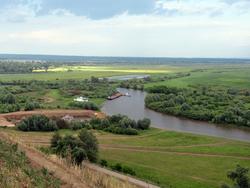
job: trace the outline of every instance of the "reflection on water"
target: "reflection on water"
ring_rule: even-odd
[[[111,101],[107,101],[101,110],[109,115],[118,114],[123,114],[128,116],[133,119],[137,120],[145,117],[150,118],[153,126],[159,128],[179,131],[186,132],[222,137],[233,139],[248,141],[250,142],[250,131],[240,129],[233,127],[220,126],[212,124],[205,122],[190,120],[173,116],[163,114],[153,111],[144,107],[144,100],[146,93],[144,92],[129,89],[125,89],[119,88],[119,91],[123,93],[127,93],[131,94],[131,97],[121,97],[117,99]]]
[[[116,76],[108,77],[109,80],[120,80],[120,81],[124,80],[137,79],[141,79],[149,77],[149,75],[123,75],[121,76]]]

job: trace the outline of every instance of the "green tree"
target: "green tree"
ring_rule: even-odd
[[[221,188],[250,188],[250,182],[248,174],[249,170],[250,169],[242,167],[239,165],[237,165],[235,170],[233,171],[228,172],[227,177],[233,181],[233,186],[229,186],[225,184],[221,186],[223,187]]]
[[[98,158],[98,143],[96,137],[89,131],[85,129],[84,129],[80,131],[79,135],[79,139],[80,139],[82,143],[82,147],[86,152],[88,159],[92,162],[96,162]]]
[[[143,118],[145,119],[139,120],[137,122],[137,127],[140,129],[144,130],[149,129],[151,122],[151,120],[147,118]]]

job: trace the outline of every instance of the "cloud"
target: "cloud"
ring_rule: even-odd
[[[249,13],[250,11],[250,1],[242,0],[235,1],[233,0],[212,0],[208,1],[186,0],[178,0],[180,1],[174,0],[158,0],[156,3],[155,10],[163,12],[163,10],[166,14],[185,15],[199,15],[216,16],[224,14],[238,14]]]
[[[19,0],[21,1],[14,2],[7,4],[4,5],[6,6],[0,7],[0,19],[1,21],[14,22],[22,22],[29,18],[36,16],[37,12],[39,12],[41,9],[41,5],[42,1],[40,0]]]
[[[248,47],[250,46],[250,27],[249,23],[250,15],[248,12],[241,13],[243,0],[239,0],[240,4],[236,2],[232,3],[228,3],[221,1],[215,5],[209,3],[187,4],[194,1],[188,0],[187,3],[180,1],[182,5],[176,4],[176,1],[159,1],[154,5],[151,13],[132,14],[128,11],[124,11],[111,17],[99,19],[94,19],[86,15],[78,15],[70,10],[63,8],[52,9],[46,14],[38,14],[42,10],[43,2],[35,1],[29,1],[29,5],[17,4],[11,8],[23,9],[23,17],[23,21],[15,22],[8,20],[10,10],[7,11],[4,20],[0,20],[0,53],[24,53],[74,55],[138,56],[160,56],[213,57],[250,57],[250,51]],[[216,16],[211,16],[212,12],[221,11],[228,6],[231,8]],[[170,16],[165,12],[171,10],[175,10],[176,14]],[[161,8],[164,13],[156,12]]]

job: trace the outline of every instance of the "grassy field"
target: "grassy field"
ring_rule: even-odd
[[[116,135],[99,131],[94,131],[97,137],[100,145],[100,158],[107,160],[109,164],[121,163],[132,168],[136,173],[137,177],[146,181],[155,183],[162,187],[191,188],[218,188],[223,183],[230,183],[226,177],[227,172],[234,169],[237,163],[245,167],[250,167],[250,143],[235,141],[219,138],[204,136],[200,136],[192,134],[175,132],[156,129],[151,129],[136,136],[132,136]],[[49,146],[49,140],[51,137],[52,133],[25,133],[12,130],[5,130],[19,139],[28,144],[35,147],[45,146]],[[77,132],[73,132],[69,130],[61,130],[60,134],[77,134]]]
[[[48,72],[59,72],[78,71],[97,72],[112,72],[127,73],[131,74],[132,73],[166,73],[179,71],[181,69],[180,67],[166,66],[147,66],[149,65],[143,66],[138,66],[134,65],[126,66],[121,66],[117,65],[115,66],[68,66],[54,67],[50,67],[48,70]],[[44,70],[42,69],[40,70],[36,70],[33,72],[44,72]]]
[[[197,85],[207,86],[226,87],[242,88],[247,89],[245,88],[250,88],[250,67],[235,68],[229,67],[220,67],[216,68],[210,68],[202,71],[192,72],[191,70],[191,76],[187,77],[180,78],[159,82],[149,83],[145,85],[146,88],[149,87],[157,85],[164,85],[183,88],[184,87],[191,87]]]
[[[91,77],[91,76],[100,77],[106,77],[120,75],[127,75],[127,73],[119,72],[106,72],[100,71],[102,72],[97,72],[97,71],[93,73],[92,71],[73,71],[71,72],[50,72],[46,73],[44,72],[40,73],[36,73],[18,74],[0,74],[0,81],[4,81],[23,80],[58,80],[77,79],[87,79]]]
[[[106,77],[123,75],[140,74],[164,74],[177,72],[182,71],[186,71],[186,68],[170,66],[154,66],[156,67],[148,66],[134,66],[112,66],[106,67],[108,66],[65,66],[53,68],[48,69],[48,72],[44,72],[44,70],[37,70],[33,73],[21,74],[0,74],[0,81],[23,80],[56,80],[77,79],[86,79],[92,76],[99,77]]]

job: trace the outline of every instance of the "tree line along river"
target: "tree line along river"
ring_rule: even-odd
[[[126,115],[131,118],[135,120],[141,119],[145,117],[151,119],[152,126],[158,128],[171,130],[184,132],[188,132],[198,134],[227,138],[230,139],[241,140],[250,142],[250,131],[231,126],[219,125],[201,121],[197,121],[173,116],[160,113],[154,111],[146,108],[144,104],[144,100],[146,95],[146,92],[129,89],[117,88],[122,93],[129,93],[131,97],[121,97],[117,99],[109,101],[106,101],[102,108],[102,111],[109,115],[117,114],[121,114]]]

